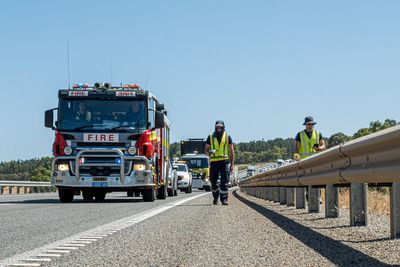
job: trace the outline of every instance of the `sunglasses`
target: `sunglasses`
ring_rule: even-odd
[[[216,129],[223,129],[223,127],[217,126]]]
[[[315,124],[313,123],[308,123],[305,125],[309,126],[313,126]]]

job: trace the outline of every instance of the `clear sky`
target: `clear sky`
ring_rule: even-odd
[[[400,79],[400,1],[266,1],[199,1],[191,0],[173,1],[9,1],[0,2],[0,112],[2,121],[0,131],[0,160],[22,159],[50,155],[54,133],[43,126],[44,110],[57,106],[57,90],[68,86],[66,45],[69,41],[71,82],[85,82],[140,83],[156,94],[165,103],[170,115],[173,141],[189,137],[205,137],[212,131],[215,120],[223,119],[234,142],[281,137],[293,137],[300,130],[305,116],[313,115],[318,123],[317,127],[326,137],[339,131],[352,135],[359,128],[368,126],[370,120],[399,119]]]

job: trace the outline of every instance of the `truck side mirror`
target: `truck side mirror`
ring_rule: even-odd
[[[50,128],[54,128],[54,117],[53,113],[54,109],[50,109],[52,110],[46,110],[45,113],[45,119],[44,123],[45,127]]]
[[[165,113],[161,112],[156,111],[155,114],[155,128],[163,128],[165,125],[165,121],[164,114]]]
[[[162,103],[158,103],[157,101],[156,106],[156,110],[160,112],[164,110],[165,108],[164,104]]]

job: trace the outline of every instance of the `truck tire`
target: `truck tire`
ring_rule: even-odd
[[[134,192],[132,191],[127,191],[127,197],[133,197],[134,196]]]
[[[96,192],[94,195],[96,201],[104,201],[106,194],[106,192]]]
[[[140,197],[140,192],[139,191],[135,191],[134,195],[135,193],[135,197]]]
[[[167,197],[167,187],[166,185],[162,185],[158,190],[157,199],[166,199]]]
[[[155,200],[155,191],[152,187],[151,189],[146,189],[142,191],[143,199],[144,202],[154,202]]]
[[[65,203],[71,203],[73,201],[74,195],[74,191],[72,190],[61,188],[59,188],[58,191],[60,202]]]
[[[191,193],[191,186],[188,186],[185,191],[186,195],[187,194]]]
[[[172,189],[168,189],[168,197],[173,197],[174,195],[174,191]]]
[[[176,196],[178,195],[178,190],[174,190],[174,194],[173,192],[174,196]]]
[[[85,201],[92,201],[94,196],[92,192],[89,190],[82,190],[82,196]]]

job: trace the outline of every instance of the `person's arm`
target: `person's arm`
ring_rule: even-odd
[[[233,144],[229,144],[229,154],[230,166],[230,170],[232,173],[234,169],[235,157],[234,146]]]
[[[295,148],[295,153],[299,154],[300,148],[301,143],[298,141],[296,141]]]
[[[326,150],[326,146],[325,141],[324,139],[320,139],[319,144],[318,151],[321,151]]]
[[[210,155],[209,151],[211,146],[209,146],[211,145],[206,143],[205,148],[205,153],[207,156],[211,156]]]

